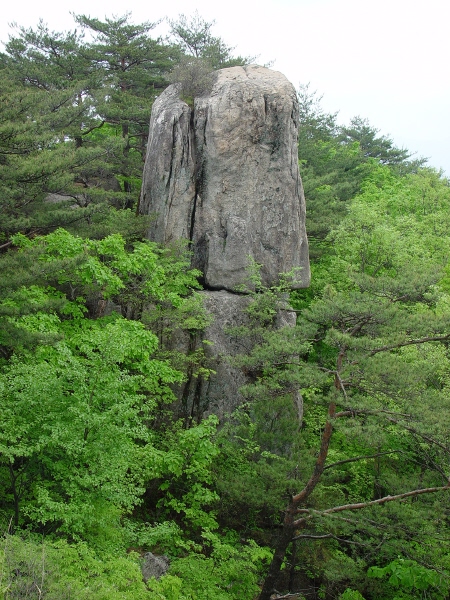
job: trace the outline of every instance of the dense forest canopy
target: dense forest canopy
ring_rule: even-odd
[[[248,271],[254,288],[248,310],[250,325],[231,332],[249,350],[232,360],[253,377],[243,392],[247,402],[222,424],[213,414],[195,423],[178,413],[173,389],[188,376],[208,378],[211,368],[202,350],[184,354],[166,343],[172,332],[201,337],[210,321],[199,296],[199,272],[191,269],[188,246],[163,248],[143,238],[149,219],[136,215],[152,102],[169,83],[216,69],[249,63],[212,32],[212,25],[197,15],[172,21],[169,41],[152,37],[154,23],[133,24],[130,15],[102,20],[75,14],[75,30],[54,33],[42,22],[29,29],[16,26],[0,60],[0,519],[1,526],[0,593],[3,598],[69,599],[268,600],[276,588],[279,597],[359,600],[449,597],[450,583],[450,350],[450,181],[358,116],[345,126],[321,107],[320,98],[305,85],[300,88],[299,164],[305,190],[312,276],[311,288],[290,293],[290,301],[297,314],[297,327],[276,329],[273,318],[289,292],[289,277],[270,289],[258,284],[257,264]],[[170,570],[160,579],[143,581],[139,565],[146,551],[170,557]],[[300,416],[292,397],[302,397],[303,412]]]

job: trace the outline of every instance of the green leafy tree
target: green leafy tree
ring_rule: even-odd
[[[444,598],[448,591],[448,584],[442,576],[432,570],[422,566],[413,560],[398,559],[393,561],[383,568],[377,567],[371,567],[368,571],[368,576],[375,578],[383,578],[389,575],[388,583],[394,588],[398,590],[395,595],[395,599],[400,600],[403,598],[426,598],[430,597],[437,598]]]
[[[392,139],[385,136],[376,137],[380,131],[370,125],[367,119],[363,119],[359,116],[352,119],[349,126],[340,128],[340,132],[339,139],[347,144],[357,142],[365,157],[375,158],[380,163],[395,166],[407,163],[414,168],[421,166],[426,162],[426,159],[418,159],[412,166],[408,159],[413,155],[405,148],[400,149],[395,147]]]
[[[328,254],[325,239],[328,234],[345,216],[349,201],[360,192],[362,183],[378,165],[388,165],[396,172],[402,174],[414,173],[426,163],[426,159],[409,160],[412,155],[405,149],[399,149],[395,147],[392,140],[385,136],[377,136],[378,130],[369,125],[367,120],[357,117],[353,119],[348,127],[339,125],[337,121],[337,113],[328,113],[323,110],[320,97],[309,89],[309,84],[301,86],[298,91],[299,107],[299,154],[300,168],[308,206],[307,225],[312,260]]]
[[[341,143],[339,136],[339,126],[337,122],[337,113],[326,113],[321,106],[321,99],[316,92],[311,92],[308,85],[300,86],[298,91],[299,109],[299,127],[298,150],[300,169],[308,207],[307,222],[307,230],[310,243],[310,253],[313,260],[320,257],[326,253],[326,237],[331,229],[345,216],[347,203],[360,189],[360,185],[371,169],[371,164],[364,159],[357,142]]]
[[[90,534],[108,520],[113,524],[123,511],[131,510],[143,492],[143,473],[139,465],[148,463],[151,435],[142,422],[148,420],[159,402],[173,399],[168,384],[180,379],[181,375],[165,364],[150,358],[157,345],[156,337],[136,322],[116,319],[62,325],[66,340],[51,346],[41,346],[31,355],[15,356],[3,370],[1,379],[2,404],[1,460],[4,480],[9,475],[4,503],[14,502],[14,526],[28,522],[45,526],[50,530],[57,529],[73,536]],[[24,320],[24,326],[56,329],[56,319],[42,317]]]
[[[15,336],[12,332],[20,329],[20,318],[30,313],[45,312],[46,308],[59,307],[60,315],[64,314],[66,302],[77,301],[82,315],[85,310],[91,318],[104,316],[106,310],[114,310],[128,318],[141,318],[144,313],[157,313],[146,317],[147,322],[152,323],[163,315],[168,321],[171,308],[191,317],[186,327],[202,327],[203,317],[199,316],[199,324],[194,315],[201,312],[199,302],[190,300],[191,291],[198,286],[197,280],[198,272],[189,268],[189,257],[185,253],[179,254],[160,249],[150,242],[136,242],[130,250],[121,234],[113,234],[101,240],[88,240],[73,235],[61,228],[52,234],[35,238],[32,242],[20,233],[13,238],[20,252],[6,254],[2,263],[9,272],[0,282],[0,292],[3,296],[0,311],[4,326],[5,335],[2,340],[5,354],[8,355],[8,349],[19,348],[21,336]],[[48,293],[44,290],[50,285],[53,292]],[[37,262],[39,266],[37,273],[33,268]]]
[[[134,553],[119,555],[115,553],[97,553],[84,542],[70,544],[63,540],[36,539],[30,535],[7,535],[2,537],[2,548],[0,552],[0,589],[5,600],[20,598],[39,600],[45,597],[51,600],[68,600],[74,597],[85,600],[91,599],[100,600],[144,600],[149,594],[146,586],[142,579],[138,555]]]
[[[108,299],[124,293],[123,306],[129,308],[128,290],[137,296],[139,292],[133,288],[139,279],[141,302],[165,300],[179,306],[195,281],[195,273],[189,275],[181,264],[176,275],[174,268],[165,270],[154,245],[146,243],[136,244],[133,252],[126,252],[124,240],[118,234],[97,242],[76,238],[61,229],[53,234],[30,242],[23,236],[18,236],[16,242],[24,246],[22,253],[38,249],[33,258],[56,267],[46,274],[59,289],[38,286],[18,287],[5,296],[2,303],[3,320],[11,332],[2,342],[14,352],[2,370],[2,477],[6,479],[5,507],[11,503],[16,527],[27,520],[76,535],[85,534],[103,522],[109,510],[111,520],[134,506],[143,490],[145,455],[151,448],[151,433],[145,424],[159,404],[174,400],[168,384],[180,380],[183,375],[155,356],[159,340],[140,323],[125,319],[116,312],[109,317],[87,319],[84,315],[89,304],[94,317],[101,314]],[[35,348],[26,349],[27,334],[34,343]],[[20,345],[12,339],[14,330]]]

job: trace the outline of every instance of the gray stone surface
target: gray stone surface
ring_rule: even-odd
[[[275,283],[279,273],[301,268],[294,287],[306,287],[309,283],[308,249],[305,228],[305,204],[297,157],[297,133],[298,105],[294,88],[281,73],[262,67],[252,65],[219,70],[211,94],[195,99],[193,112],[179,97],[179,88],[177,84],[166,89],[156,101],[152,112],[149,141],[139,210],[143,214],[154,214],[156,218],[149,232],[150,239],[160,242],[169,242],[183,237],[192,240],[195,266],[203,272],[205,286],[210,289],[234,289],[246,281],[249,256],[262,266],[262,278],[266,286]]]
[[[169,86],[153,104],[139,213],[155,216],[147,236],[152,240],[166,244],[184,238],[192,242],[193,265],[203,272],[205,306],[215,319],[203,336],[213,343],[205,349],[215,373],[207,382],[192,376],[178,391],[181,411],[187,420],[199,418],[210,411],[222,418],[244,402],[238,388],[249,382],[247,374],[224,359],[246,350],[227,332],[227,328],[245,324],[244,310],[250,300],[247,296],[234,293],[239,286],[248,284],[249,258],[261,265],[261,281],[268,286],[275,284],[280,273],[298,270],[292,287],[307,287],[310,278],[307,239],[305,229],[305,202],[298,166],[297,144],[298,124],[298,105],[295,89],[281,73],[254,65],[219,70],[211,92],[194,100],[193,110],[180,97],[180,84]],[[184,352],[194,351],[196,341],[182,336],[172,342],[175,348]],[[277,318],[277,327],[295,324],[295,313],[281,310]],[[296,400],[301,421],[301,395]]]
[[[251,300],[248,296],[234,294],[224,290],[218,291],[206,291],[200,292],[203,297],[204,306],[213,317],[213,322],[206,330],[203,337],[212,343],[204,348],[209,361],[209,365],[216,373],[206,381],[196,380],[188,381],[182,388],[178,396],[183,399],[183,416],[190,418],[197,419],[208,413],[216,414],[221,421],[244,402],[244,398],[239,391],[241,387],[249,382],[247,375],[243,370],[232,365],[227,358],[250,351],[250,347],[246,348],[240,339],[229,334],[229,330],[234,327],[249,326],[249,321],[244,311]],[[278,328],[295,325],[296,315],[292,310],[280,310],[277,316],[275,326]],[[187,347],[187,340],[184,341],[185,347]]]
[[[150,128],[139,209],[140,214],[152,215],[156,218],[151,224],[148,236],[151,240],[164,244],[181,239],[190,239],[192,226],[192,214],[195,198],[195,159],[193,149],[193,132],[191,128],[191,110],[187,104],[179,99],[179,85],[175,84],[168,87],[154,103],[150,123]]]
[[[235,355],[242,352],[242,347],[226,330],[230,328],[246,324],[246,319],[244,311],[250,300],[248,296],[238,295],[224,291],[205,291],[201,292],[206,310],[213,316],[213,322],[206,330],[203,337],[212,344],[205,346],[205,352],[209,362],[208,366],[216,372],[207,381],[194,379],[188,380],[181,392],[184,415],[195,420],[209,413],[216,414],[221,420],[243,403],[244,399],[238,389],[248,381],[242,370],[231,366],[226,357]]]
[[[144,581],[146,581],[153,577],[157,579],[161,577],[166,573],[169,568],[170,564],[168,557],[164,555],[160,556],[155,555],[150,552],[146,552],[143,557],[143,561],[141,567],[142,574]]]

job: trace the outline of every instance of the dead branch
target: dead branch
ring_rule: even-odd
[[[359,461],[360,460],[375,458],[386,455],[397,453],[403,453],[403,450],[393,450],[377,453],[370,455],[364,455],[352,458],[341,460],[331,464],[324,467],[324,470],[329,469],[342,464]]]
[[[392,496],[390,495],[376,500],[365,502],[343,505],[320,511],[312,509],[298,509],[297,513],[305,513],[309,516],[296,520],[293,526],[298,527],[305,522],[307,518],[318,514],[318,516],[331,514],[348,510],[357,510],[394,501],[400,500],[424,494],[433,493],[450,489],[450,479],[446,486],[424,488],[410,491],[405,493]]]

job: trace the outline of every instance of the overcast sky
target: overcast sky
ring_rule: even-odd
[[[174,19],[181,13],[192,15],[196,9],[207,21],[216,20],[214,34],[223,38],[228,45],[236,46],[235,52],[242,55],[259,55],[257,62],[261,64],[273,61],[273,68],[282,72],[296,86],[310,82],[310,88],[323,96],[322,106],[329,112],[339,112],[338,121],[345,125],[353,115],[365,118],[383,134],[392,137],[396,145],[417,152],[417,156],[427,156],[432,167],[443,168],[450,177],[450,3],[446,0],[301,0],[225,0],[216,3],[209,0],[167,0],[160,2],[125,2],[118,0],[54,0],[25,0],[14,2],[8,0],[3,4],[0,27],[0,40],[7,41],[10,30],[8,24],[14,21],[23,26],[35,26],[41,17],[53,30],[60,31],[75,28],[70,11],[99,18],[120,16],[131,10],[133,22],[154,21],[166,16]],[[156,31],[161,34],[168,29],[162,25]]]

